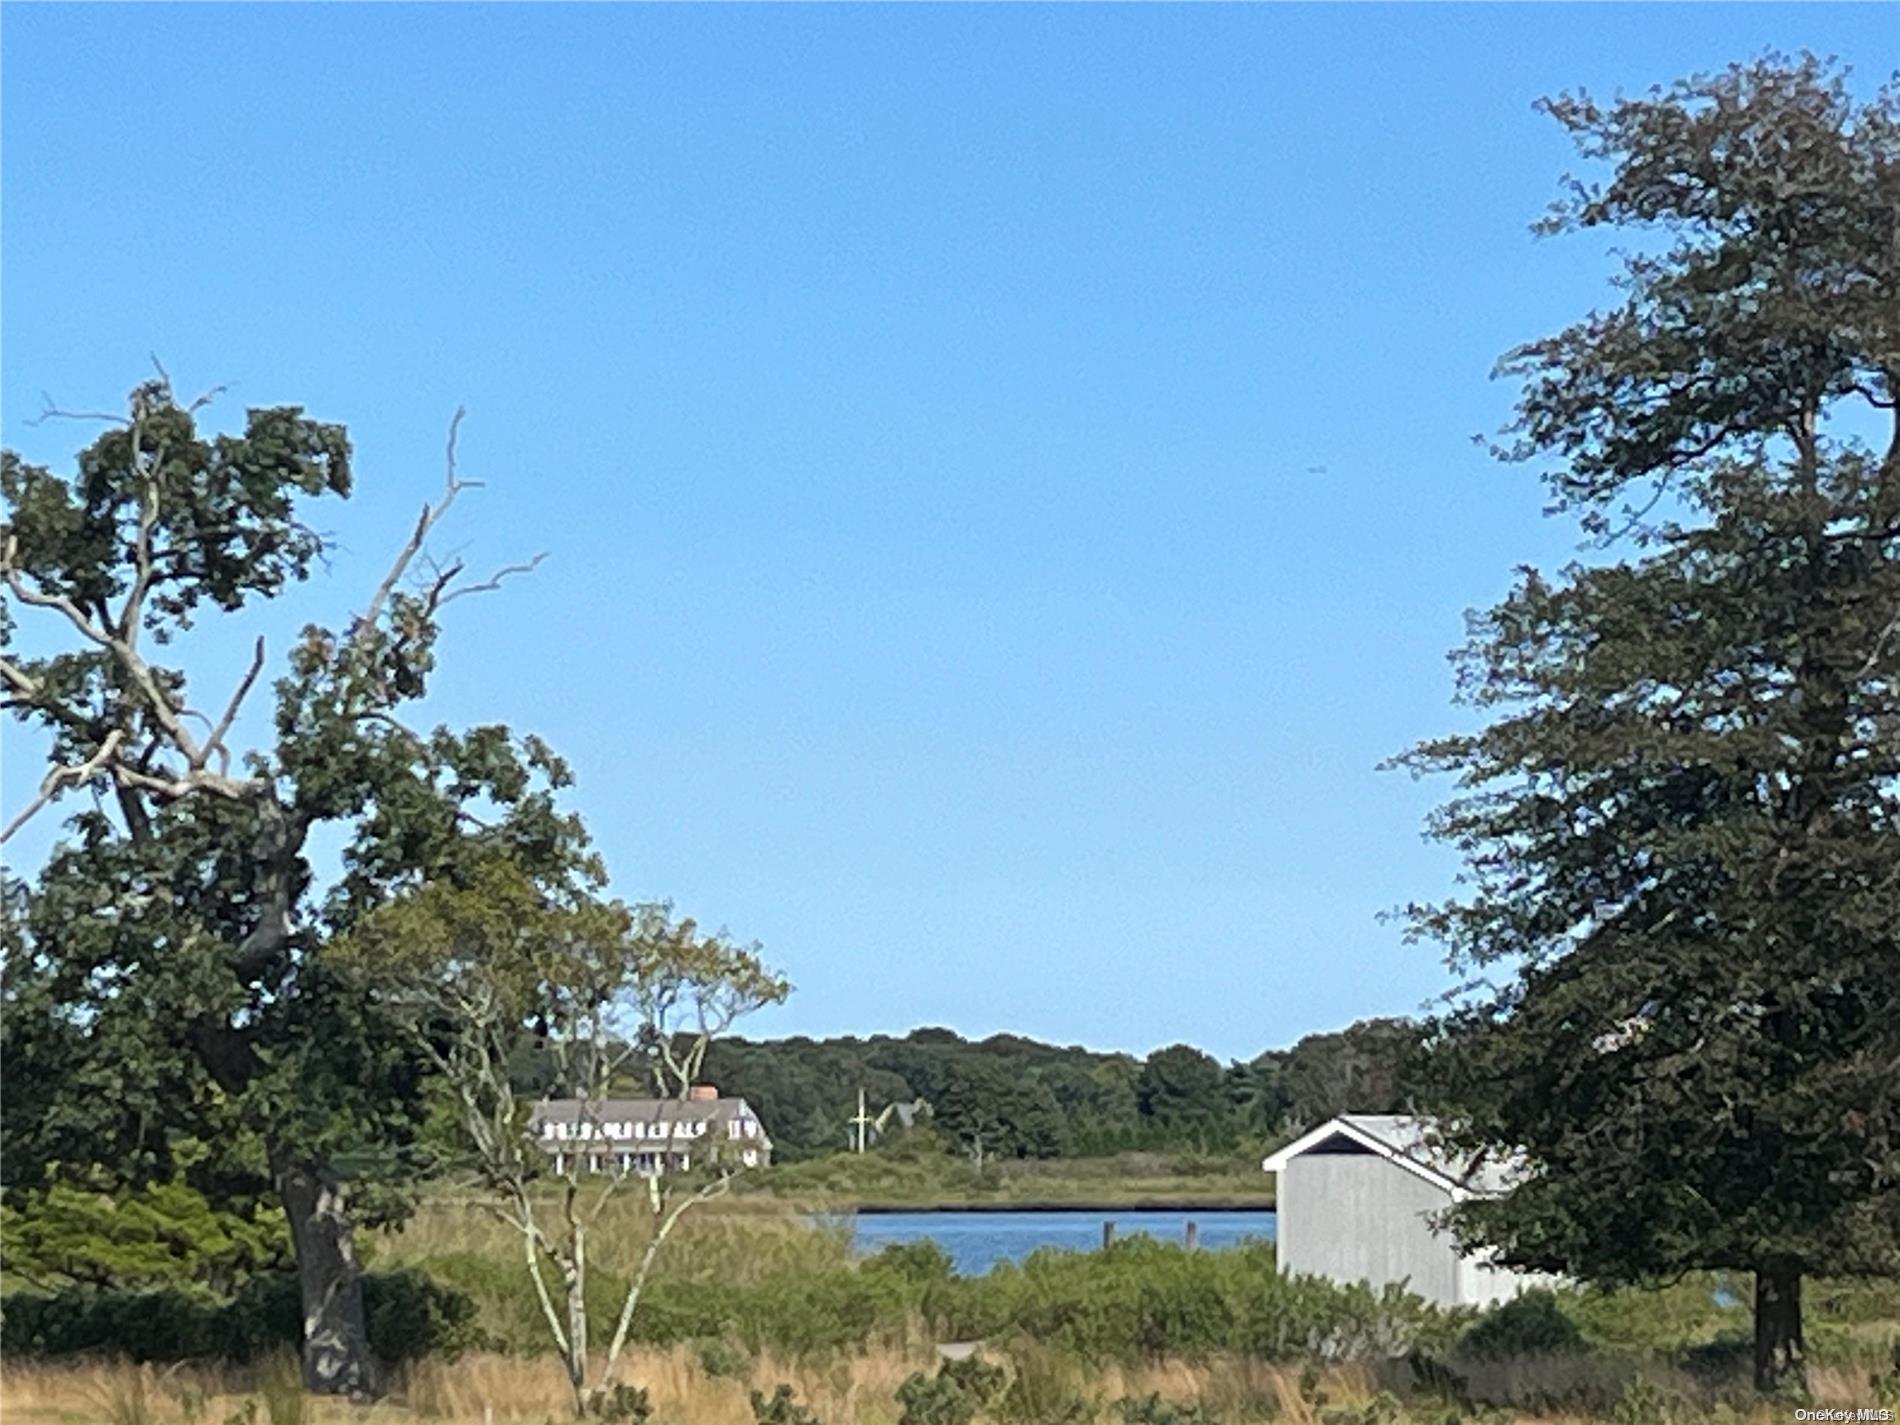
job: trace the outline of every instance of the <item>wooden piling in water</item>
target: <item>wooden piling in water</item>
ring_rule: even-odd
[[[1185,1249],[1191,1252],[1198,1250],[1199,1236],[1198,1223],[1192,1220],[1188,1220],[1185,1227]]]
[[[1102,1248],[1106,1249],[1111,1246],[1114,1239],[1116,1227],[1114,1221],[1104,1220],[1102,1227]]]

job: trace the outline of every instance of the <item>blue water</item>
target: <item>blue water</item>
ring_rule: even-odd
[[[1274,1239],[1276,1219],[1271,1211],[1100,1211],[1066,1210],[1034,1212],[937,1212],[863,1213],[846,1220],[853,1230],[855,1251],[868,1255],[889,1244],[931,1239],[944,1249],[961,1275],[981,1274],[1002,1261],[1020,1261],[1042,1246],[1087,1252],[1101,1247],[1104,1222],[1114,1222],[1118,1239],[1142,1232],[1160,1241],[1183,1243],[1188,1222],[1198,1223],[1200,1248],[1210,1250],[1236,1246],[1250,1239]],[[837,1218],[818,1219],[833,1224]]]

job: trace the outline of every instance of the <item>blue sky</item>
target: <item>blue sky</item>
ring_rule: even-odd
[[[1639,88],[1777,46],[1840,54],[1873,82],[1896,37],[1885,7],[187,7],[7,5],[3,12],[3,426],[8,446],[63,468],[87,431],[28,422],[42,402],[109,408],[161,356],[183,389],[233,383],[217,414],[291,401],[352,428],[360,494],[324,519],[341,543],[331,574],[279,611],[191,646],[210,687],[234,680],[250,636],[348,615],[439,481],[442,431],[463,403],[465,470],[484,479],[444,540],[487,564],[548,551],[535,576],[455,608],[433,714],[539,731],[578,767],[579,798],[625,896],[658,896],[765,945],[799,990],[758,1032],[1011,1031],[1142,1052],[1183,1038],[1234,1057],[1371,1014],[1412,1012],[1446,982],[1432,950],[1405,946],[1380,910],[1446,889],[1452,862],[1418,836],[1438,789],[1375,770],[1382,758],[1457,721],[1444,654],[1521,561],[1557,562],[1573,548],[1528,471],[1496,466],[1470,440],[1509,414],[1493,359],[1604,298],[1602,250],[1527,236],[1571,156],[1531,101],[1564,87]],[[26,739],[8,735],[6,806],[19,806],[37,773]],[[49,820],[20,838],[22,864],[45,849]]]

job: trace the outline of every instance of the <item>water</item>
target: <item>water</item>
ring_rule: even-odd
[[[1087,1252],[1101,1247],[1104,1222],[1114,1222],[1117,1239],[1143,1233],[1162,1241],[1183,1243],[1187,1222],[1198,1223],[1200,1247],[1209,1250],[1237,1246],[1249,1239],[1274,1239],[1276,1221],[1272,1211],[1191,1210],[1187,1211],[1063,1210],[1059,1211],[972,1211],[860,1213],[852,1221],[855,1249],[862,1254],[873,1253],[887,1245],[927,1239],[935,1241],[949,1255],[960,1275],[982,1274],[1001,1261],[1020,1261],[1042,1246]]]

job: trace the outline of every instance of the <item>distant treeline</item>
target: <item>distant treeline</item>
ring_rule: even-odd
[[[725,1092],[745,1096],[764,1119],[782,1162],[814,1157],[849,1147],[861,1087],[872,1117],[891,1104],[928,1103],[930,1126],[949,1151],[988,1157],[1091,1156],[1132,1150],[1224,1152],[1252,1146],[1341,1112],[1393,1112],[1411,1106],[1411,1069],[1421,1030],[1409,1020],[1375,1018],[1336,1033],[1310,1035],[1289,1048],[1226,1064],[1191,1046],[1176,1044],[1142,1057],[1053,1045],[1005,1033],[972,1042],[945,1028],[920,1028],[902,1036],[717,1040],[708,1055],[704,1077]],[[898,1133],[895,1114],[886,1120],[886,1139]]]

